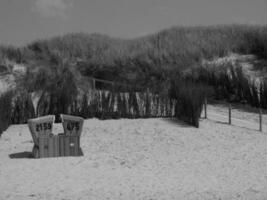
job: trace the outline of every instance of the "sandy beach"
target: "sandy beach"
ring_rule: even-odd
[[[94,199],[142,199],[146,200],[167,199],[202,199],[207,200],[250,199],[267,200],[267,134],[236,126],[232,126],[209,120],[201,120],[199,129],[194,128],[175,120],[157,118],[159,119],[137,119],[133,120],[127,119],[101,121],[97,119],[86,119],[81,139],[81,145],[84,155],[83,157],[73,157],[37,159],[29,158],[33,143],[27,125],[12,125],[2,136],[0,140],[0,199],[6,200],[17,199]],[[62,132],[61,124],[55,124],[54,133]]]

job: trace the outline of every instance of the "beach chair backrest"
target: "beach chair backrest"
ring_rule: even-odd
[[[61,114],[62,123],[64,131],[65,134],[67,135],[80,136],[82,131],[84,120],[82,117],[73,116],[71,115],[67,115]]]
[[[48,115],[42,117],[31,119],[28,120],[28,124],[34,143],[34,144],[38,146],[39,140],[37,139],[41,136],[44,137],[48,137],[52,132],[54,122],[55,118],[55,116],[53,115]]]

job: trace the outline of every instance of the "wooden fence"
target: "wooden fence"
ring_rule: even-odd
[[[228,103],[228,116],[225,116],[226,119],[227,117],[227,121],[226,123],[230,124],[228,125],[233,125],[233,121],[234,119],[236,125],[237,120],[241,125],[242,123],[244,124],[248,123],[251,126],[248,128],[256,127],[253,125],[257,123],[245,120],[234,118],[232,116],[232,112],[233,108],[231,103]],[[260,108],[258,108],[258,130],[261,132],[263,132],[263,124],[262,109]],[[207,104],[207,100],[206,98],[203,108],[204,106],[204,118],[207,119],[208,117]],[[224,116],[221,114],[216,114],[216,115],[220,116],[218,115]],[[209,118],[212,119],[212,117]],[[221,103],[220,101],[219,103]]]
[[[145,93],[141,92],[123,92],[125,93],[108,91],[96,90],[84,95],[83,99],[78,102],[79,107],[70,111],[79,114],[86,118],[93,114],[97,115],[101,114],[100,118],[113,118],[122,117],[133,118],[156,117],[171,117],[175,115],[175,109],[176,101],[169,98],[170,97],[163,96],[146,91]]]
[[[78,95],[71,105],[68,105],[68,109],[63,111],[64,113],[69,114],[79,115],[85,118],[97,117],[102,119],[119,118],[134,118],[157,117],[172,117],[174,116],[176,101],[172,99],[170,99],[168,94],[158,94],[153,92],[148,88],[136,85],[136,86],[123,83],[93,78],[88,78],[91,83],[91,86],[86,93],[82,93]],[[53,99],[50,94],[44,94],[37,104],[35,112],[37,116],[42,116],[50,114],[54,114],[57,115],[58,110],[57,106],[63,103]]]

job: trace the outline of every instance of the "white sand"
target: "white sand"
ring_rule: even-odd
[[[225,200],[234,199],[263,200],[267,199],[267,135],[260,132],[205,120],[201,122],[199,129],[186,126],[182,123],[164,119],[111,120],[103,121],[95,119],[86,120],[82,138],[82,148],[84,153],[84,157],[75,157],[36,159],[23,158],[19,159],[10,159],[9,154],[30,151],[33,145],[30,134],[26,125],[13,125],[6,131],[0,140],[0,199],[6,200],[11,199],[56,199],[90,199],[94,200],[109,199],[113,200],[142,199],[146,200],[167,199],[182,199]],[[58,123],[55,131],[63,130]]]

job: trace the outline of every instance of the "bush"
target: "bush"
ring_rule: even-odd
[[[37,71],[29,71],[25,76],[21,84],[24,89],[29,92],[38,91],[42,91],[43,94],[39,102],[37,111],[37,115],[40,116],[45,115],[52,114],[56,115],[56,121],[59,121],[59,114],[71,114],[70,108],[74,106],[73,105],[78,95],[77,78],[76,74],[73,71],[70,66],[58,65],[60,66],[52,66],[42,67]],[[79,111],[74,110],[75,113]]]
[[[7,129],[11,122],[12,104],[13,92],[10,91],[5,93],[0,96],[0,114],[1,112],[0,119],[0,135]]]
[[[235,102],[239,103],[241,102],[245,102],[249,104],[254,107],[260,107],[260,101],[264,101],[264,98],[259,96],[259,92],[263,93],[264,89],[263,84],[261,88],[257,86],[256,82],[252,80],[246,75],[241,66],[235,66],[229,63],[229,64],[218,67],[216,70],[206,67],[200,67],[194,70],[194,72],[196,75],[193,80],[205,82],[208,85],[214,89],[214,98],[218,100],[225,100],[231,102]]]
[[[14,104],[12,110],[11,116],[11,120],[12,124],[20,124],[27,123],[27,120],[35,117],[35,112],[33,104],[30,96],[26,91],[22,91],[17,94],[16,95],[14,98]]]
[[[199,119],[201,115],[202,110],[205,99],[211,91],[209,87],[204,85],[204,84],[199,83],[191,81],[193,80],[178,79],[173,81],[172,81],[170,93],[171,98],[175,99],[177,102],[175,108],[175,117],[184,121],[198,128],[199,126]]]
[[[260,106],[265,109],[267,109],[267,82],[262,82],[260,86]]]

